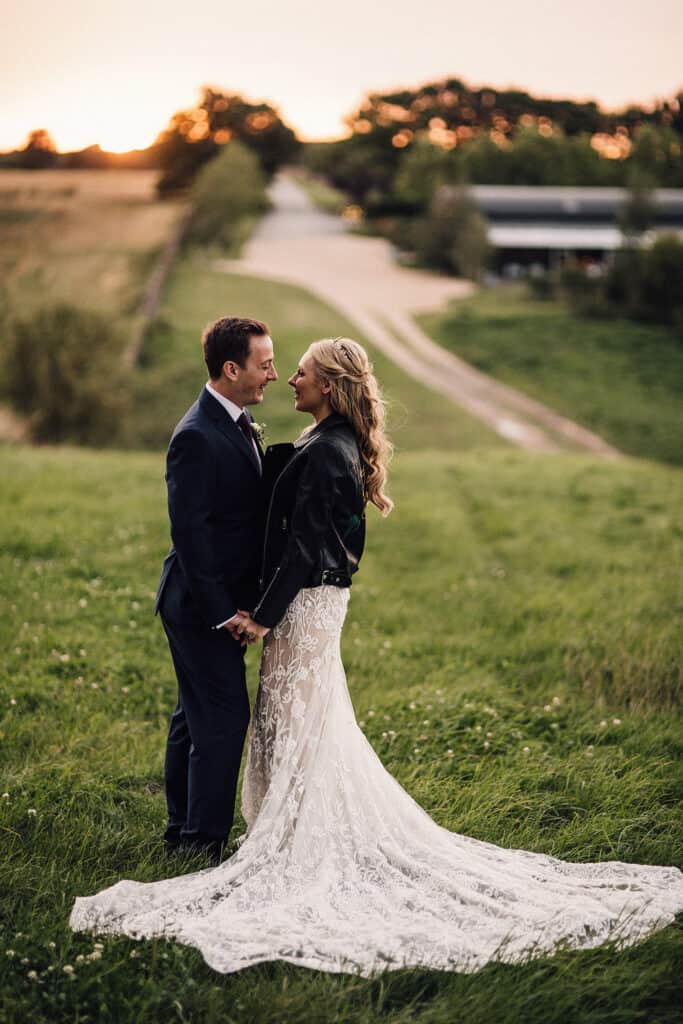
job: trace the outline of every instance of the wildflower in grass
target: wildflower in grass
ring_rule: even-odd
[[[599,726],[602,729],[607,728],[608,723],[606,723],[608,722],[604,719],[600,721]]]
[[[124,694],[128,694],[129,692],[129,687],[125,686],[121,688],[121,692]]]
[[[383,648],[387,649],[391,648],[392,644],[393,643],[389,640],[385,640],[383,643]]]
[[[56,944],[54,941],[50,941],[47,943],[47,947],[51,949],[55,949],[56,948]]]
[[[129,626],[131,629],[135,629],[137,626],[137,622],[134,620],[129,620]]]
[[[79,651],[79,655],[82,657],[88,656],[87,655],[87,650],[83,648],[82,647]]]
[[[95,950],[85,958],[88,960],[93,961],[99,961],[102,957],[102,952],[99,950]]]
[[[425,726],[429,726],[430,722],[429,720],[423,720],[423,723],[421,723]]]
[[[530,753],[530,749],[528,746],[524,746],[522,749],[522,751],[525,755],[526,754]]]
[[[66,663],[70,661],[70,655],[67,653],[63,653],[59,655],[59,659],[62,663]]]
[[[558,706],[561,704],[561,700],[558,696],[554,696],[552,700],[552,704],[556,706]]]
[[[21,964],[25,966],[26,965],[28,965],[29,961],[30,960],[26,957],[23,957],[21,960]]]
[[[483,743],[484,749],[488,749],[490,748],[490,744],[488,741],[484,741],[484,745]]]
[[[550,712],[553,710],[553,706],[550,704],[545,704],[543,710],[546,712]]]
[[[92,682],[91,684],[91,688],[97,690],[95,689],[99,689],[99,684],[95,682]]]
[[[9,700],[10,705],[15,706],[17,705],[17,700],[14,698],[10,698],[10,702]]]
[[[130,953],[130,958],[137,958],[138,956],[139,955],[137,950],[132,950]]]
[[[587,757],[591,758],[593,757],[594,749],[592,745],[588,745],[586,749],[585,753]]]
[[[6,955],[9,959],[13,959],[16,955],[14,950],[12,949],[7,949],[6,951]]]
[[[30,970],[27,974],[27,978],[32,981],[37,981],[38,979],[38,975],[37,971],[33,970]]]
[[[2,795],[2,800],[9,801],[10,799],[10,795],[8,792],[4,792]]]
[[[368,716],[368,717],[372,717],[375,715],[375,711],[372,709],[371,709],[367,712]]]
[[[409,704],[409,708],[410,710],[414,710],[416,709],[416,705],[414,701],[411,701]]]
[[[75,969],[71,964],[66,964],[63,968],[63,972],[69,976],[75,976]]]
[[[612,719],[612,723],[616,726],[620,725],[621,723],[621,719],[616,717]]]
[[[80,608],[86,608],[88,604],[88,602],[86,598],[81,598],[78,603]]]
[[[30,817],[34,817],[38,814],[35,808],[29,808],[27,812],[28,816]]]
[[[85,961],[85,957],[83,954],[79,954],[78,956],[77,954],[76,961],[77,963],[81,963]]]
[[[449,748],[446,751],[447,756],[452,757],[454,754],[453,750]]]

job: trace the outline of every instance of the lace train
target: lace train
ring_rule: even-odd
[[[199,949],[210,967],[229,973],[263,961],[282,960],[325,971],[369,975],[378,970],[415,966],[471,972],[494,960],[513,962],[554,950],[561,942],[572,948],[594,947],[612,938],[625,947],[669,923],[683,907],[683,875],[676,869],[615,862],[576,864],[521,850],[506,849],[447,831],[436,824],[386,771],[356,723],[341,660],[339,644],[349,591],[326,586],[300,592],[266,641],[243,788],[242,809],[248,824],[247,838],[232,857],[218,867],[152,883],[122,881],[96,895],[77,899],[69,921],[73,929],[142,937],[168,936]]]

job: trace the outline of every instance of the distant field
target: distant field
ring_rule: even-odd
[[[157,172],[101,170],[37,171],[0,170],[0,274],[11,309],[24,311],[46,301],[66,300],[124,317],[133,312],[144,288],[154,255],[165,240],[183,207],[177,202],[159,201],[153,188]]]
[[[530,300],[519,286],[503,286],[481,291],[473,297],[458,303],[450,313],[422,316],[419,321],[435,340],[483,371],[534,396],[561,413],[598,433],[622,451],[675,464],[683,464],[683,418],[681,414],[681,395],[683,391],[683,338],[665,327],[616,318],[598,319],[580,318],[570,313],[561,303]]]
[[[353,326],[337,312],[302,288],[235,274],[226,274],[212,269],[211,262],[195,253],[181,259],[171,277],[161,310],[161,324],[150,335],[143,354],[141,370],[135,375],[138,399],[131,427],[131,441],[147,447],[164,447],[174,425],[198,393],[206,377],[200,345],[201,331],[207,322],[227,313],[257,317],[268,322],[274,339],[279,382],[268,387],[264,403],[254,415],[266,422],[269,442],[287,439],[303,428],[304,418],[293,413],[292,390],[285,383],[310,343],[322,337],[344,334],[363,340]],[[388,398],[391,433],[399,450],[422,448],[461,451],[473,448],[505,446],[503,441],[482,424],[444,398],[415,381],[378,352],[369,347],[377,373]]]

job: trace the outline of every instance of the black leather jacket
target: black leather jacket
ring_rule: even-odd
[[[270,628],[277,624],[300,589],[329,584],[341,587],[351,586],[351,575],[357,571],[365,540],[365,500],[362,464],[356,437],[347,420],[337,413],[332,413],[307,434],[292,445],[276,445],[267,450],[264,463],[264,481],[274,478],[267,517],[260,583],[261,596],[253,615],[255,621]]]

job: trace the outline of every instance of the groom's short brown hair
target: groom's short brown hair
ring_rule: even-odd
[[[202,341],[205,362],[211,379],[216,380],[221,377],[222,367],[227,360],[237,363],[240,367],[244,367],[249,354],[251,336],[269,336],[269,327],[264,323],[255,319],[236,317],[222,317],[207,326],[204,331]]]

